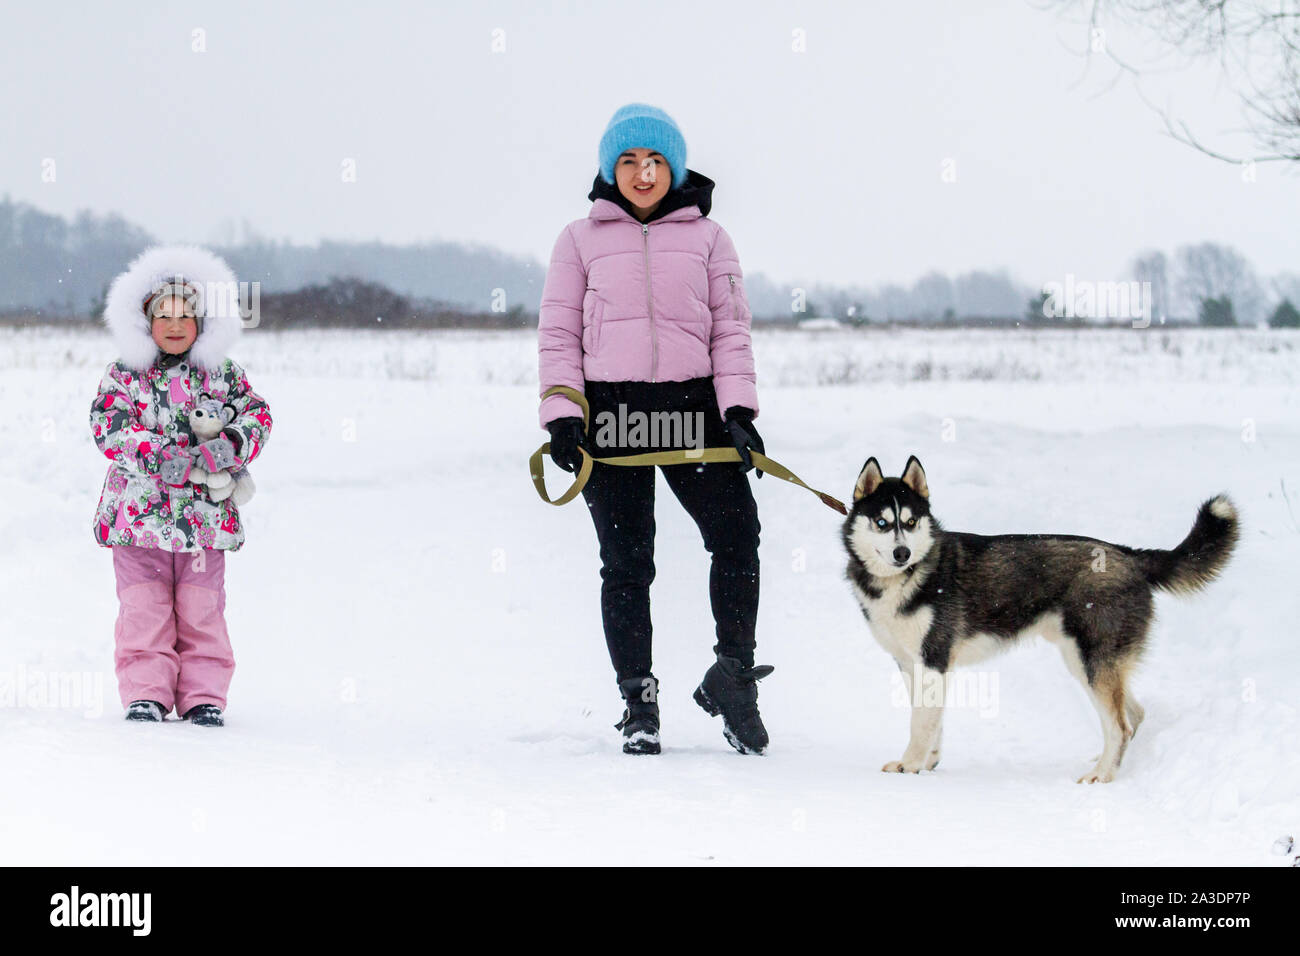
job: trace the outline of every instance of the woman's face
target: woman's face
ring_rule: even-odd
[[[153,316],[151,324],[151,331],[153,339],[160,349],[169,354],[181,354],[191,347],[197,336],[197,323],[192,313],[187,314],[186,301],[179,296],[165,296],[153,303]]]
[[[615,179],[621,194],[647,215],[657,207],[671,187],[672,173],[662,154],[645,148],[635,148],[623,152],[615,163]]]

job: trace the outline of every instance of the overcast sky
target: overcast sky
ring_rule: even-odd
[[[637,3],[223,3],[6,4],[0,42],[0,191],[53,213],[116,211],[165,240],[215,241],[240,219],[272,239],[466,240],[544,259],[564,224],[586,214],[599,137],[611,113],[626,101],[650,101],[671,113],[685,132],[689,165],[717,180],[713,216],[734,236],[744,267],[782,281],[909,282],[925,272],[1004,267],[1031,285],[1072,274],[1089,279],[1122,278],[1134,252],[1209,239],[1236,245],[1264,275],[1300,268],[1300,175],[1266,163],[1248,184],[1238,170],[1170,140],[1127,80],[1107,89],[1113,69],[1096,59],[1085,77],[1085,28],[1027,2],[655,2]],[[1249,141],[1217,135],[1243,125],[1237,100],[1207,67],[1166,76],[1144,88],[1214,142],[1246,150]],[[1111,33],[1111,47],[1141,53],[1135,39]],[[791,50],[795,30],[806,31],[806,53]],[[346,159],[355,160],[356,183],[341,181]],[[194,30],[202,29],[207,52],[193,52]],[[951,160],[957,181],[943,182],[944,161]],[[491,49],[497,29],[503,31],[505,52]],[[41,181],[51,158],[57,179]]]

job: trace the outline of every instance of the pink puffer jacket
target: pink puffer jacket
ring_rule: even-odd
[[[751,317],[735,246],[723,228],[703,215],[699,205],[684,206],[644,225],[610,199],[596,198],[588,216],[567,226],[555,244],[545,282],[539,314],[539,395],[558,383],[583,391],[584,380],[663,382],[713,376],[720,416],[731,406],[745,406],[759,413],[750,331]],[[581,416],[579,405],[558,393],[540,402],[541,426],[561,416]]]

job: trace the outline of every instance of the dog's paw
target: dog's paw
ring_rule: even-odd
[[[929,756],[925,765],[925,770],[930,771],[934,770],[939,764],[941,755],[939,751],[933,751]]]
[[[919,773],[922,768],[921,763],[907,760],[901,760],[888,762],[881,768],[883,773]]]
[[[1100,771],[1095,768],[1077,779],[1076,783],[1105,783],[1112,782],[1114,778],[1114,770]]]

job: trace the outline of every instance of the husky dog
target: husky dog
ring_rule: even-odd
[[[1180,594],[1199,590],[1211,581],[1228,561],[1238,536],[1237,511],[1225,494],[1203,502],[1188,536],[1172,550],[1138,549],[1081,536],[1036,534],[983,535],[945,531],[931,514],[929,491],[922,464],[913,455],[899,478],[885,478],[874,456],[865,463],[856,481],[850,513],[842,528],[842,540],[849,556],[846,574],[875,639],[896,658],[912,703],[910,741],[901,759],[883,765],[884,772],[916,772],[935,769],[939,761],[946,674],[954,667],[979,661],[1029,635],[1038,634],[1058,647],[1070,672],[1082,683],[1101,719],[1105,747],[1095,766],[1077,782],[1110,782],[1145,712],[1127,686],[1129,677],[1141,654],[1151,620],[1154,588]]]

